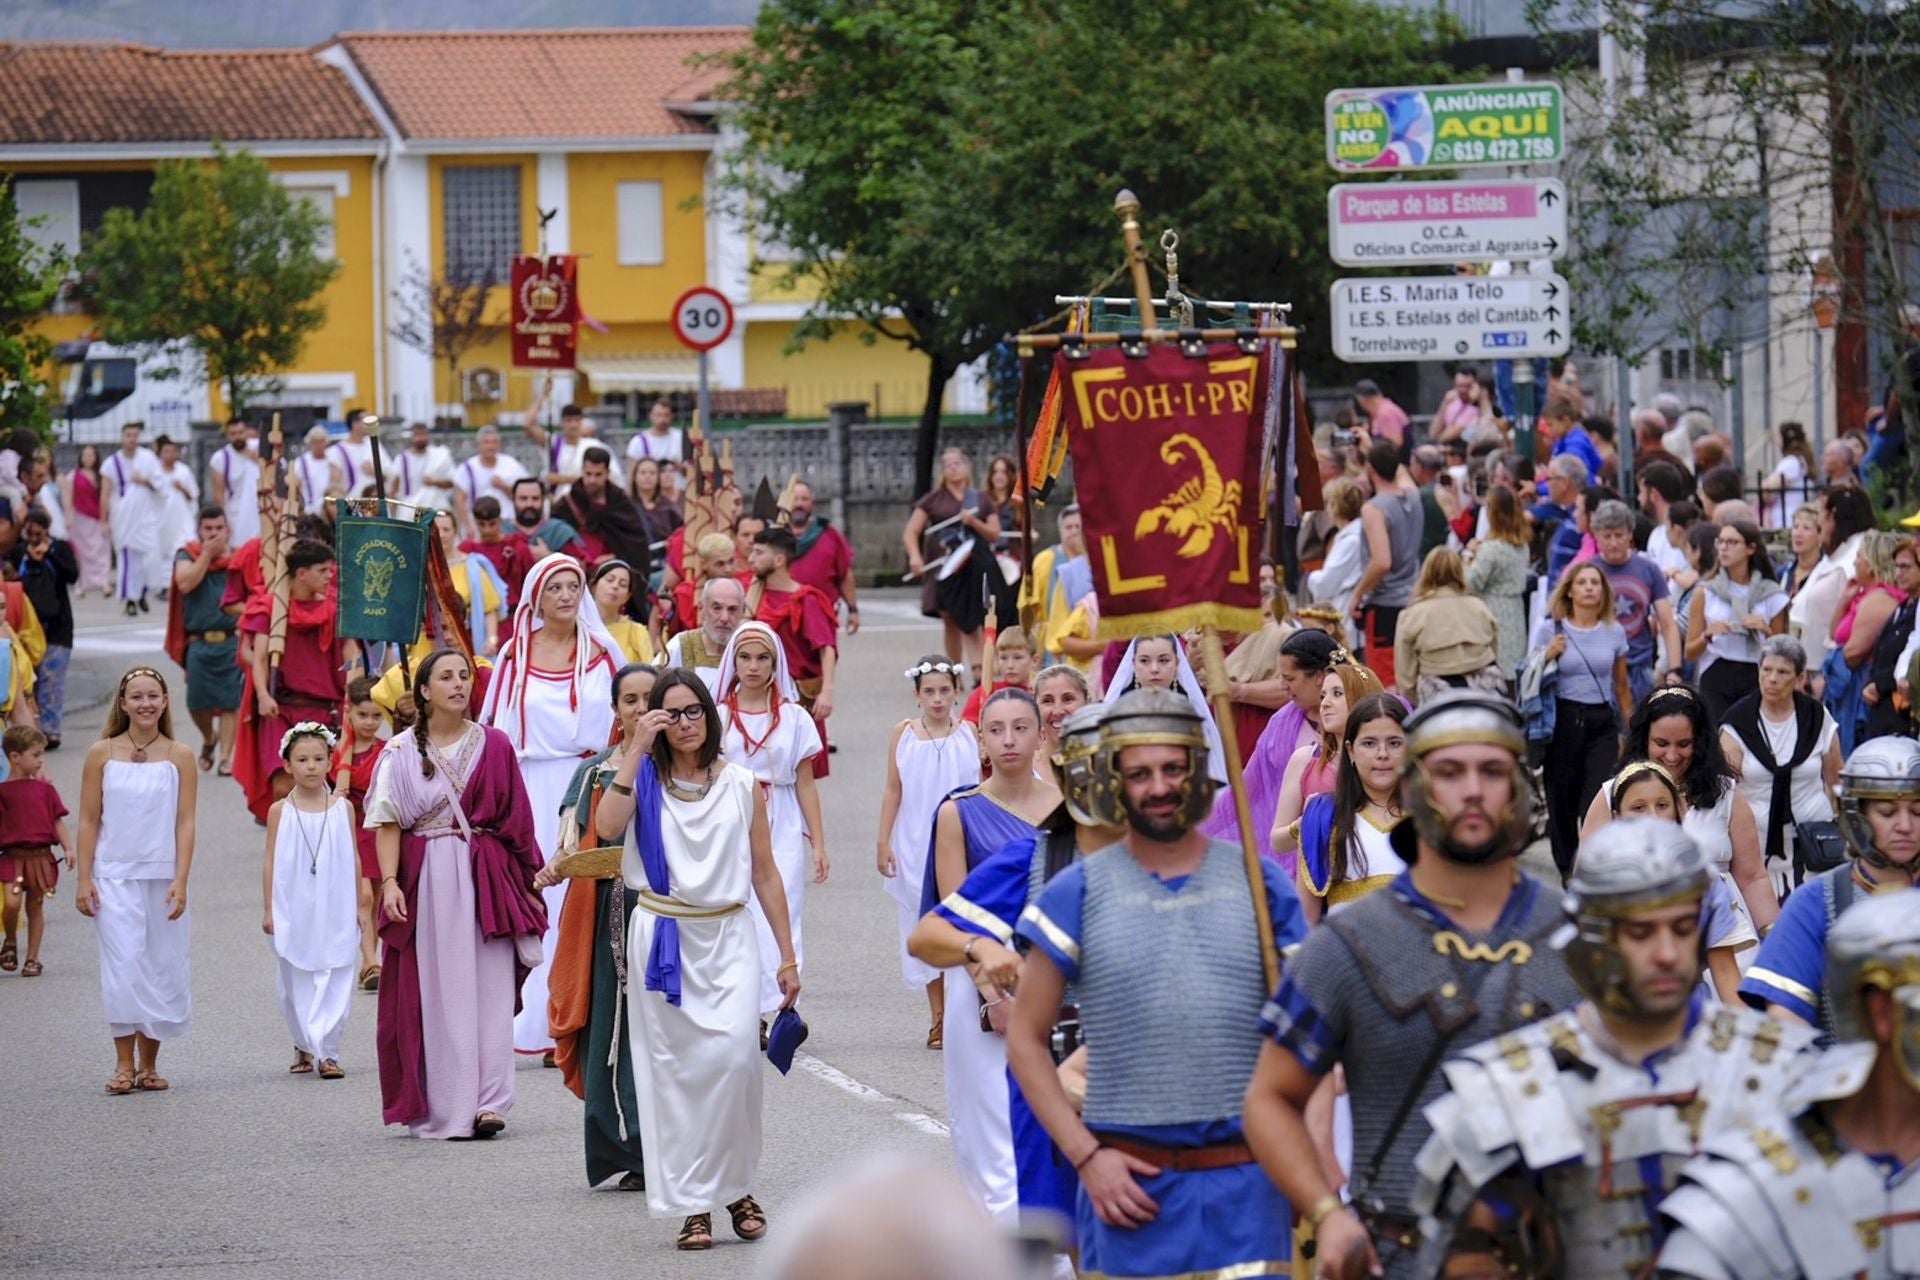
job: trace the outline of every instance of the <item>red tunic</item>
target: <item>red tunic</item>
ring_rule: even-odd
[[[377,855],[376,832],[363,827],[367,796],[370,790],[375,766],[386,744],[385,740],[378,740],[347,758],[350,743],[344,738],[331,763],[331,773],[336,777],[343,766],[349,769],[348,797],[353,806],[356,844],[363,877],[377,882],[382,878]]]
[[[461,552],[481,555],[491,563],[506,583],[508,609],[517,607],[525,579],[534,562],[531,545],[524,534],[517,532],[491,543],[475,540],[463,541],[460,545]]]
[[[279,754],[280,738],[298,721],[318,721],[338,732],[345,695],[344,640],[336,634],[337,600],[331,588],[326,596],[312,601],[289,600],[285,649],[274,687],[278,714],[269,718],[257,714],[253,678],[244,680],[236,743],[234,778],[245,790],[249,809],[263,823],[272,802],[272,776],[285,768]],[[250,607],[240,626],[263,643],[269,628],[270,609]]]
[[[852,568],[854,556],[851,546],[837,529],[827,527],[804,554],[791,562],[790,571],[796,581],[819,589],[834,606],[842,599],[841,584]]]

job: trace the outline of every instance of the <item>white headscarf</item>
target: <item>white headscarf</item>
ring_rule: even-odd
[[[576,643],[570,696],[577,711],[581,685],[592,659],[591,648],[594,644],[615,663],[624,652],[607,627],[587,589],[587,570],[577,559],[557,551],[538,561],[528,574],[510,626],[510,635],[501,645],[480,720],[506,732],[518,748],[526,744],[524,716],[526,686],[531,672],[531,648],[534,633],[544,626],[539,604],[545,587],[557,574],[570,572],[580,577],[582,592],[576,623],[583,638],[593,643]]]
[[[1187,698],[1201,719],[1209,751],[1209,775],[1217,784],[1226,785],[1229,777],[1224,750],[1210,706],[1188,657],[1184,643],[1177,636],[1173,638],[1178,666],[1177,687]],[[1103,700],[1109,706],[1137,685],[1134,670],[1134,656],[1139,637],[1128,643],[1115,678],[1105,692]]]
[[[749,620],[739,624],[729,639],[720,661],[715,690],[715,699],[722,702],[731,691],[736,678],[735,663],[736,649],[744,638],[758,639],[771,649],[776,664],[773,685],[782,701],[800,704],[800,693],[790,672],[785,647],[771,627],[761,621]]]

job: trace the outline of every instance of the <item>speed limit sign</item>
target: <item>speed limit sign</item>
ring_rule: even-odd
[[[675,302],[672,314],[672,323],[677,336],[687,347],[703,352],[716,348],[727,340],[734,326],[734,314],[731,304],[723,294],[709,287],[701,286],[688,290]]]

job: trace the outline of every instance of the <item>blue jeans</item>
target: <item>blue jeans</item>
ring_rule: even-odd
[[[1643,705],[1655,686],[1656,678],[1657,650],[1645,655],[1644,661],[1637,661],[1630,656],[1628,675],[1633,704],[1636,708]]]
[[[37,704],[39,729],[50,738],[57,739],[61,737],[65,681],[72,654],[72,647],[48,644],[36,673],[35,700]]]

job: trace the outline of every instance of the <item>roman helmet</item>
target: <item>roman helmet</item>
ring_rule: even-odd
[[[1100,750],[1101,730],[1108,709],[1106,704],[1096,702],[1083,707],[1069,715],[1059,726],[1060,747],[1054,759],[1062,774],[1065,805],[1074,821],[1083,826],[1121,826],[1125,824],[1125,816],[1119,805],[1117,789],[1113,783],[1109,758]]]
[[[1455,861],[1486,862],[1518,853],[1527,844],[1532,828],[1534,797],[1526,763],[1525,729],[1515,709],[1501,697],[1469,690],[1450,690],[1423,703],[1406,722],[1407,764],[1402,786],[1404,803],[1420,839]],[[1464,851],[1453,849],[1448,833],[1450,815],[1439,812],[1432,802],[1425,757],[1435,750],[1463,743],[1494,745],[1514,754],[1513,800],[1505,816],[1496,815],[1502,836],[1482,851]]]
[[[1871,866],[1885,868],[1893,866],[1874,844],[1864,811],[1865,803],[1875,800],[1920,800],[1920,744],[1911,739],[1890,736],[1871,739],[1859,745],[1842,766],[1839,780],[1838,821],[1852,855]],[[1901,867],[1901,874],[1910,874],[1913,868]]]
[[[1138,688],[1109,704],[1101,727],[1096,769],[1104,769],[1114,800],[1112,811],[1121,814],[1119,753],[1129,746],[1164,745],[1183,747],[1189,752],[1189,777],[1183,789],[1179,819],[1184,827],[1192,828],[1211,813],[1216,787],[1208,773],[1209,755],[1203,720],[1186,697],[1177,691],[1152,687]]]
[[[1893,1002],[1894,1040],[1889,1049],[1897,1054],[1900,1070],[1910,1086],[1920,1091],[1920,891],[1901,889],[1862,898],[1840,915],[1828,933],[1826,981],[1836,1047],[1828,1053],[1863,1059],[1857,1079],[1862,1083],[1878,1051],[1866,1012],[1866,991],[1885,991]]]
[[[1564,953],[1570,977],[1589,999],[1609,1013],[1632,1019],[1640,1014],[1629,987],[1627,970],[1617,948],[1616,931],[1621,922],[1654,910],[1691,903],[1703,914],[1714,872],[1696,842],[1676,823],[1666,819],[1628,817],[1613,820],[1581,844],[1563,905],[1571,924],[1554,940]],[[1699,932],[1698,963],[1701,973],[1706,966],[1707,936],[1704,926]]]

